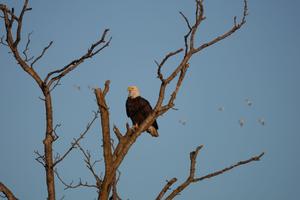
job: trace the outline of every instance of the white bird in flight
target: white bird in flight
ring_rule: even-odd
[[[240,120],[239,118],[239,124],[242,128],[245,123],[245,121],[242,117]]]
[[[245,100],[245,101],[248,106],[252,106],[253,102],[248,98],[246,99]]]
[[[222,106],[218,108],[218,111],[224,111],[224,107]]]
[[[265,124],[265,122],[264,118],[259,118],[258,121],[260,124],[264,126]]]

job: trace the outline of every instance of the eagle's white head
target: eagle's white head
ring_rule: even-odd
[[[140,94],[139,90],[137,86],[129,86],[128,89],[128,93],[129,91],[128,97],[132,98],[136,98],[136,97],[140,96]]]

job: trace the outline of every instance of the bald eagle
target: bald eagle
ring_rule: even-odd
[[[128,89],[129,94],[126,103],[126,111],[127,115],[132,121],[134,127],[137,128],[148,116],[152,111],[152,108],[150,104],[147,100],[140,96],[140,94],[139,89],[135,86],[129,86]],[[147,129],[147,132],[151,134],[154,137],[158,137],[159,135],[157,131],[158,129],[158,125],[156,121],[156,119],[151,126]]]

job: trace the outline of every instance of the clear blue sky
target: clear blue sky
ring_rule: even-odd
[[[299,151],[300,139],[299,132],[300,106],[300,97],[298,88],[300,84],[299,54],[300,50],[299,1],[295,0],[282,1],[278,0],[267,1],[249,0],[249,14],[246,25],[238,32],[229,38],[193,57],[186,79],[176,101],[177,111],[171,111],[158,120],[160,135],[157,139],[144,134],[140,137],[128,154],[120,169],[122,173],[119,184],[119,191],[122,199],[139,200],[153,200],[167,180],[177,176],[179,182],[183,181],[189,173],[189,152],[202,143],[204,147],[198,156],[197,176],[203,175],[265,151],[262,161],[253,163],[212,179],[193,185],[176,198],[181,200],[204,199],[216,200],[220,199],[243,200],[263,199],[268,200],[297,199],[300,195],[299,187],[300,171]],[[112,1],[105,0],[49,1],[32,0],[29,5],[34,9],[25,16],[23,38],[25,39],[27,33],[33,31],[30,49],[31,55],[37,55],[53,39],[54,44],[45,56],[36,66],[36,70],[43,76],[51,70],[61,67],[84,53],[93,41],[99,38],[104,28],[110,28],[110,34],[113,38],[110,47],[82,65],[63,80],[53,93],[54,115],[55,124],[63,124],[57,131],[61,138],[54,144],[55,152],[61,153],[65,151],[74,137],[78,136],[92,117],[92,111],[96,109],[95,97],[88,87],[103,86],[104,80],[111,79],[111,89],[108,95],[108,102],[111,114],[111,124],[116,124],[121,130],[125,130],[125,123],[130,122],[125,112],[126,89],[128,85],[138,85],[142,95],[154,104],[158,94],[159,81],[156,77],[156,66],[153,60],[161,60],[165,54],[183,46],[183,37],[187,27],[177,11],[183,11],[189,18],[194,18],[194,0],[138,1],[140,0]],[[20,69],[6,47],[0,46],[0,124],[1,128],[0,151],[0,180],[9,186],[20,199],[46,199],[44,171],[41,165],[34,160],[34,150],[43,151],[44,123],[45,125],[43,102],[38,98],[42,94],[32,79]],[[197,35],[198,43],[207,41],[222,33],[232,26],[234,15],[241,16],[243,4],[242,0],[212,0],[205,2],[206,19]],[[65,161],[58,166],[59,171],[67,182],[82,180],[94,181],[86,168],[81,153],[75,150]],[[57,181],[57,199],[94,199],[97,193],[91,189],[63,190],[63,185]],[[81,144],[91,151],[94,159],[98,159],[101,154],[100,145],[100,126],[98,121]],[[19,11],[22,4],[19,0],[0,0]],[[165,68],[173,68],[177,60],[173,59]],[[263,126],[257,122],[258,118],[264,118],[267,124]],[[250,108],[244,101],[247,97],[254,103]],[[246,124],[240,128],[238,121],[242,117]],[[3,35],[3,24],[1,20],[1,35]],[[218,111],[218,107],[224,107],[224,111]],[[179,120],[186,121],[184,126]]]

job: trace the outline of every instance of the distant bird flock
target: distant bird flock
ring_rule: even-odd
[[[240,127],[243,127],[245,125],[246,121],[245,119],[241,117],[242,118],[238,119],[238,123]],[[245,99],[246,106],[251,107],[253,105],[253,101],[248,98]],[[262,117],[261,117],[257,119],[257,121],[260,125],[264,126],[266,123],[265,124],[265,119]],[[222,112],[223,110],[224,112],[224,107],[222,106],[218,108],[218,111]]]
[[[266,122],[264,118],[263,117],[259,117],[257,120],[257,123],[261,125],[261,126],[265,126],[266,124]],[[242,127],[246,124],[246,120],[242,117],[238,119],[238,123],[240,127]],[[245,100],[245,105],[249,107],[252,107],[253,105],[253,101],[251,99],[247,98]],[[179,118],[178,123],[182,125],[186,125],[187,124],[187,120],[185,119],[180,119]],[[224,106],[220,106],[216,109],[220,112],[223,112],[225,110]],[[75,85],[73,85],[74,89],[75,89],[79,91],[81,90],[81,87],[78,85],[73,84]],[[88,88],[89,90],[93,90],[95,88],[89,85]]]

